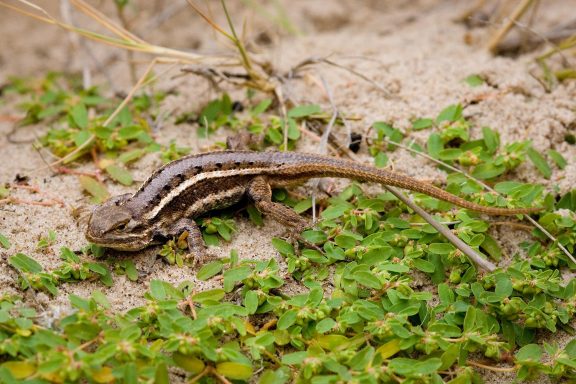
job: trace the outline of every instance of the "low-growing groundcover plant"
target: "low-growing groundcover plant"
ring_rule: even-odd
[[[528,141],[501,145],[497,130],[483,126],[473,138],[473,123],[464,117],[462,105],[448,106],[437,117],[415,119],[412,130],[433,130],[426,144],[411,144],[412,149],[474,176],[449,170],[446,190],[484,204],[499,206],[545,206],[536,219],[556,240],[551,242],[541,230],[532,230],[531,240],[520,244],[523,252],[506,256],[490,233],[491,225],[520,225],[516,220],[496,223],[467,210],[449,210],[449,205],[416,193],[415,201],[432,212],[466,243],[503,267],[489,273],[477,269],[460,251],[388,193],[368,195],[355,183],[321,203],[320,221],[301,235],[307,242],[295,248],[293,243],[277,238],[271,241],[278,253],[265,260],[240,260],[234,251],[229,258],[210,261],[194,272],[196,281],[210,281],[216,288],[200,291],[193,280],[175,285],[151,279],[143,305],[118,314],[100,290],[87,297],[69,296],[71,310],[48,321],[18,294],[0,295],[0,383],[166,383],[176,379],[190,383],[239,382],[279,383],[481,383],[480,369],[511,373],[520,381],[548,376],[555,380],[576,380],[576,340],[562,345],[546,342],[546,334],[561,332],[573,334],[572,322],[576,309],[576,281],[567,278],[576,266],[556,245],[560,244],[573,253],[576,242],[575,193],[555,197],[538,185],[507,181],[505,177],[528,158],[542,176],[549,177],[553,167],[563,168],[567,162],[558,152],[538,153]],[[60,156],[70,153],[66,142],[81,147],[83,137],[96,136],[91,145],[77,155],[92,160],[112,182],[132,184],[128,165],[147,153],[160,151],[167,161],[187,152],[175,144],[167,147],[157,145],[147,123],[157,97],[142,97],[105,130],[99,124],[103,117],[87,118],[96,89],[79,98],[44,96],[38,103],[56,102],[53,115],[40,117],[29,104],[31,120],[52,118],[53,126],[39,142]],[[58,286],[91,279],[109,287],[120,273],[136,282],[140,277],[131,260],[107,260],[99,247],[87,246],[77,253],[65,247],[60,250],[61,266],[47,271],[32,257],[21,253],[11,254],[9,264],[18,272],[20,288],[59,295]],[[283,146],[281,119],[268,110],[272,102],[246,100],[244,111],[234,110],[232,101],[224,94],[191,119],[198,124],[198,134],[208,135],[223,127],[237,132],[243,130],[262,135],[267,146]],[[374,123],[369,151],[378,167],[386,165],[389,155],[408,135],[387,122]],[[209,245],[228,240],[235,234],[234,215],[226,211],[218,216],[198,220]],[[296,123],[302,120],[322,118],[321,107],[307,105],[288,110],[289,149],[301,139]],[[174,267],[189,268],[182,240],[177,237],[157,252]],[[79,180],[97,202],[107,196],[101,173]],[[313,204],[280,190],[273,197],[304,214]],[[35,246],[40,251],[53,247],[58,232],[52,231]],[[263,220],[251,206],[246,212],[256,226]],[[0,234],[0,246],[10,254],[10,238]],[[106,100],[98,99],[99,113],[106,114]],[[484,193],[481,182],[489,183],[496,192]],[[53,81],[44,88],[58,93]]]

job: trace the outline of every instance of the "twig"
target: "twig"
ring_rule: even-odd
[[[345,70],[354,75],[364,80],[372,85],[381,92],[387,97],[393,96],[382,86],[358,71],[335,62],[331,60],[326,57],[322,58],[310,58],[303,61],[298,64],[289,72],[296,72],[300,69],[312,64],[323,63]],[[289,76],[293,75],[290,73]]]
[[[428,213],[417,205],[409,198],[397,189],[387,185],[383,186],[395,196],[413,210],[437,230],[441,234],[466,255],[479,267],[491,272],[497,268],[493,263],[483,258],[467,244],[455,235],[446,227],[437,221]]]
[[[222,384],[233,384],[223,376],[216,371],[217,370],[212,367],[210,367],[210,373],[216,377]]]
[[[57,205],[64,206],[65,206],[64,202],[53,199],[49,199],[48,201],[37,201],[25,200],[12,197],[9,197],[4,199],[0,199],[0,204],[7,204],[30,205],[43,206],[48,207]]]
[[[338,110],[335,104],[332,91],[330,87],[323,77],[320,75],[321,81],[329,100],[332,110],[332,114],[331,118],[322,134],[319,146],[319,153],[323,154],[327,153],[328,144],[328,140],[330,136],[335,122],[339,114]],[[312,210],[313,216],[312,218],[313,222],[316,222],[316,194],[318,187],[319,183],[319,179],[313,180],[312,186],[313,190],[311,198],[312,202]]]
[[[483,258],[467,244],[460,239],[449,230],[448,228],[437,221],[429,214],[424,210],[418,206],[408,197],[397,189],[391,186],[384,185],[385,188],[419,215],[456,247],[462,251],[477,266],[491,272],[497,268],[493,263]],[[360,161],[358,157],[349,150],[345,153],[352,159],[356,161]]]
[[[476,362],[471,360],[467,360],[466,363],[470,365],[489,370],[497,372],[514,372],[518,370],[518,368],[516,367],[496,367],[490,366]]]
[[[532,231],[533,227],[524,224],[506,221],[494,221],[490,223],[490,225],[497,226],[506,226],[526,231]]]
[[[418,155],[426,158],[451,170],[458,173],[475,182],[482,186],[484,188],[495,194],[500,195],[498,192],[486,184],[470,175],[469,174],[442,161],[434,158],[424,153],[399,143],[391,141],[384,137],[384,141],[388,143],[399,147],[405,149]],[[545,236],[549,238],[553,243],[554,241],[560,250],[572,261],[576,264],[576,259],[556,238],[534,219],[527,215],[523,215],[527,220],[538,229],[543,232]]]
[[[274,88],[274,93],[279,103],[280,110],[281,114],[281,118],[283,129],[283,150],[286,151],[288,150],[288,130],[287,111],[284,97],[282,89],[280,85]]]

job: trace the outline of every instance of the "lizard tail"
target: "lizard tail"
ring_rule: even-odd
[[[535,207],[529,208],[508,208],[490,207],[471,202],[443,190],[433,185],[402,174],[361,164],[356,162],[341,159],[325,158],[319,157],[316,162],[312,162],[307,165],[298,165],[298,173],[301,175],[305,174],[309,177],[341,177],[360,181],[371,182],[398,187],[404,189],[422,193],[467,209],[491,215],[506,215],[529,214],[543,210],[540,208]]]

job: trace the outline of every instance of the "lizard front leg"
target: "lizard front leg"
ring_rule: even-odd
[[[182,218],[175,223],[170,229],[168,235],[176,237],[185,232],[189,233],[186,239],[187,243],[188,249],[193,258],[193,265],[202,264],[206,257],[206,246],[200,229],[194,220],[189,218]]]

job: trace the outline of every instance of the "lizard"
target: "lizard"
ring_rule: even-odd
[[[90,215],[85,235],[89,242],[105,247],[125,251],[137,251],[187,232],[187,247],[195,260],[203,260],[206,250],[200,229],[194,219],[210,211],[228,207],[246,199],[254,203],[257,210],[296,232],[309,227],[309,222],[287,206],[272,200],[272,188],[285,187],[301,184],[311,178],[332,177],[346,178],[363,182],[373,182],[419,192],[464,208],[491,215],[506,215],[529,214],[541,210],[541,208],[504,208],[483,206],[466,200],[431,184],[400,173],[378,168],[348,160],[327,156],[294,152],[261,152],[228,150],[191,155],[169,163],[158,169],[144,182],[136,192],[113,197],[95,208]]]

